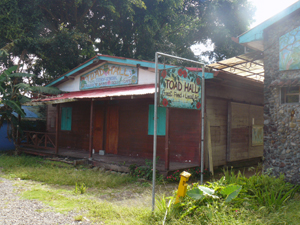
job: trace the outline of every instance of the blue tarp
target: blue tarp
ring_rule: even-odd
[[[7,139],[7,124],[5,121],[3,125],[0,129],[0,151],[11,150],[13,150],[15,147],[12,141],[9,141],[8,137]],[[30,106],[22,106],[22,108],[24,111],[26,115],[25,114],[25,118],[30,119],[36,119],[42,117],[35,111],[37,111],[36,107]],[[12,113],[16,116],[18,115],[16,113]],[[2,106],[4,105],[0,105],[0,107]]]

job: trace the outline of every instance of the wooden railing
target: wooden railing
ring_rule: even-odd
[[[20,146],[35,148],[39,149],[43,149],[56,150],[56,143],[55,138],[56,134],[54,133],[39,132],[29,131],[23,131],[23,134],[21,139],[20,140]]]

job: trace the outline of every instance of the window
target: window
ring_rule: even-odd
[[[297,86],[295,87],[287,87],[281,88],[281,102],[282,104],[289,103],[299,103],[299,96],[300,92],[299,91],[299,87]]]
[[[157,135],[164,136],[166,132],[166,108],[164,107],[158,107],[157,110]],[[149,105],[148,123],[148,135],[153,135],[154,133],[154,105]]]
[[[71,130],[72,114],[72,108],[70,107],[63,107],[61,113],[61,130],[65,130],[69,131]]]

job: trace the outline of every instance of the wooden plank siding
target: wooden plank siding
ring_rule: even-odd
[[[251,141],[252,128],[252,124],[253,118],[256,125],[263,125],[263,106],[248,105],[250,104],[233,103],[232,101],[231,106],[231,126],[230,149],[230,161],[235,161],[247,159],[257,157],[261,157],[263,154],[263,145],[259,146],[252,146]]]
[[[263,115],[262,106],[256,105],[263,105],[263,85],[254,84],[254,85],[244,82],[238,82],[225,80],[220,74],[216,79],[206,81],[206,117],[210,123],[211,140],[213,164],[215,166],[225,165],[227,161],[238,160],[248,158],[258,157],[262,155],[261,146],[250,146],[251,134],[251,128],[252,118],[255,118],[255,125],[263,124]],[[132,99],[121,99],[100,101],[94,100],[94,109],[92,147],[96,153],[100,150],[104,150],[109,154],[114,154],[152,159],[153,153],[153,135],[148,134],[148,122],[149,105],[153,105],[153,97],[149,96],[137,97],[133,96]],[[168,138],[167,143],[164,135],[157,137],[157,155],[160,159],[165,160],[167,155],[165,149],[169,152],[169,158],[170,162],[189,162],[198,164],[200,160],[201,128],[201,111],[184,109],[170,108],[169,111]],[[64,103],[60,105],[60,110],[64,107],[72,107],[72,126],[71,131],[61,131],[60,123],[58,124],[59,132],[59,147],[76,149],[86,151],[89,149],[90,131],[91,102],[84,100],[83,101]],[[55,132],[56,107],[49,105],[47,113],[47,132]],[[229,104],[236,106],[237,110],[234,109],[229,112]],[[228,124],[228,117],[235,119]],[[230,150],[229,159],[226,158],[226,153]]]
[[[67,107],[72,107],[72,126],[71,131],[67,131],[61,130],[59,127],[59,147],[62,148],[71,148],[85,150],[83,151],[88,151],[89,147],[89,143],[90,115],[90,101],[83,101],[81,102],[76,102],[61,104],[60,108]]]
[[[206,101],[206,107],[207,119],[210,121],[211,139],[213,163],[214,166],[226,165],[226,160],[227,132],[227,100],[223,100],[214,98],[210,98],[208,97]],[[206,147],[204,151],[208,152]]]
[[[148,117],[149,105],[153,103],[153,99],[138,99],[136,100],[124,100],[120,102],[119,107],[119,137],[118,154],[122,155],[143,157],[147,158],[151,158],[153,153],[153,135],[148,135]],[[164,160],[165,156],[164,152],[165,146],[165,136],[157,136],[157,156]]]
[[[199,127],[201,116],[201,111],[196,110],[192,110],[171,108],[170,110],[169,139],[169,147],[170,161],[183,162],[199,163],[200,158],[199,154],[200,136],[200,125]]]

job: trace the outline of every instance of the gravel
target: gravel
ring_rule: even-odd
[[[75,217],[79,213],[71,212],[64,214],[54,212],[54,209],[46,205],[39,201],[35,200],[29,200],[21,199],[19,195],[22,188],[24,191],[24,187],[14,186],[14,182],[22,182],[21,180],[17,181],[13,181],[5,179],[0,177],[0,225],[26,225],[30,224],[39,225],[57,224],[61,225],[66,224],[81,224],[86,225],[91,224],[89,220],[85,218],[81,221],[75,221]]]

